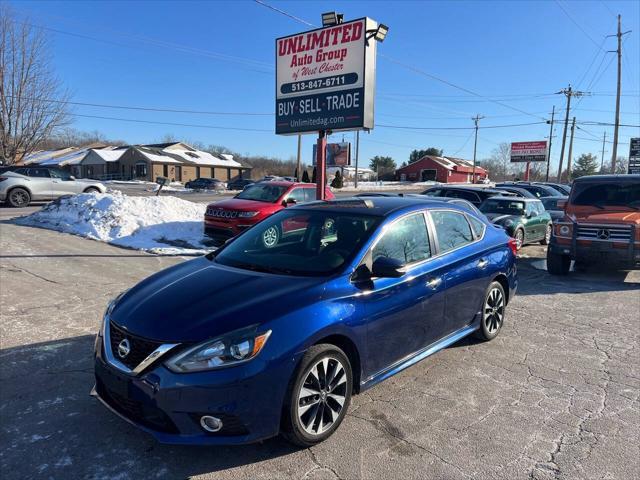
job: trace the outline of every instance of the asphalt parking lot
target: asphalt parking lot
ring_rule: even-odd
[[[155,271],[186,259],[150,255],[52,231],[12,225],[8,220],[19,211],[0,208],[0,473],[3,479],[45,478],[122,479],[147,478],[284,479],[377,478],[490,479],[628,479],[640,477],[640,277],[637,272],[580,271],[565,278],[549,276],[544,269],[544,248],[536,246],[525,247],[520,261],[520,292],[508,307],[508,317],[499,338],[489,344],[463,340],[355,398],[346,419],[334,437],[310,449],[297,449],[279,438],[241,448],[165,447],[113,415],[88,395],[93,384],[92,357],[93,341],[108,299]]]

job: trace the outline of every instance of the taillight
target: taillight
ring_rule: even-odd
[[[514,256],[517,256],[517,243],[515,239],[513,238],[509,238],[508,241],[508,245],[512,252]]]

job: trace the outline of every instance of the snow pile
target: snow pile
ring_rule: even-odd
[[[194,254],[212,250],[204,243],[206,240],[203,234],[203,222],[206,206],[168,196],[164,197],[131,197],[117,191],[106,194],[88,193],[62,198],[46,206],[42,210],[16,220],[19,224],[50,229],[78,235],[124,247],[159,253],[174,254]]]

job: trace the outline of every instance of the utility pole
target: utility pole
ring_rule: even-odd
[[[297,168],[296,181],[298,182],[300,181],[302,177],[301,170],[301,141],[302,135],[298,134],[297,145]]]
[[[479,120],[483,119],[485,117],[478,114],[476,116],[471,119],[474,120],[475,128],[475,135],[474,146],[473,159],[472,182],[472,184],[475,184],[476,172],[476,154],[477,150],[478,128],[478,124]]]
[[[556,93],[563,93],[567,98],[567,102],[562,141],[558,173],[557,177],[557,181],[561,183],[562,168],[563,164],[565,147],[566,143],[566,139],[570,109],[571,101],[571,97],[579,97],[584,95],[584,92],[577,91],[573,91],[571,85],[569,85],[568,88],[564,89]]]
[[[615,51],[617,54],[617,91],[616,98],[615,121],[613,139],[612,157],[611,164],[611,173],[615,173],[616,167],[617,148],[618,140],[619,121],[620,111],[621,83],[622,44],[622,36],[631,32],[629,31],[622,33],[621,30],[621,16],[619,13],[618,18],[617,37],[617,50]]]
[[[573,144],[574,135],[575,127],[576,117],[573,117],[571,130],[569,148],[567,162],[567,181],[570,181],[571,175],[572,150]]]
[[[600,173],[604,173],[604,159],[605,151],[606,135],[606,131],[604,131],[602,148],[601,163]]]
[[[549,145],[548,150],[548,154],[546,170],[546,177],[545,181],[548,182],[549,180],[549,176],[551,156],[551,149],[553,134],[554,119],[555,111],[555,104],[552,109],[551,119],[550,124]]]
[[[356,142],[355,163],[355,177],[354,184],[356,190],[358,187],[358,172],[359,150],[359,140],[360,142],[359,134],[360,130],[356,130]]]

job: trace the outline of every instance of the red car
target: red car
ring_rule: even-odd
[[[290,205],[316,201],[316,185],[309,183],[299,183],[287,181],[268,181],[254,184],[231,199],[219,201],[208,205],[205,215],[204,224],[205,234],[217,240],[226,239],[233,237],[267,217]],[[273,232],[265,232],[265,245],[270,241],[276,245],[282,232],[273,230]],[[334,196],[327,186],[325,193],[325,199],[333,199]]]

